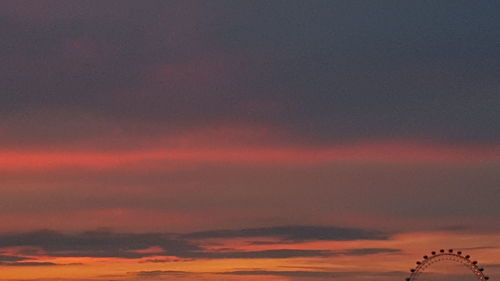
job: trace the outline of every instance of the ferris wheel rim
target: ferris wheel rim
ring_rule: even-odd
[[[478,266],[478,262],[471,260],[470,255],[462,255],[461,251],[454,252],[454,250],[450,249],[446,251],[442,249],[438,252],[433,251],[431,256],[424,255],[422,260],[416,262],[417,266],[414,268],[410,269],[411,274],[405,281],[417,281],[420,274],[425,271],[426,268],[433,264],[444,260],[448,260],[456,262],[462,264],[468,268],[476,277],[480,281],[486,281],[490,278],[484,274],[484,269]]]

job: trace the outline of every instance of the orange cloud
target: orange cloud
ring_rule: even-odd
[[[23,170],[47,170],[65,167],[80,167],[94,169],[109,169],[131,165],[147,165],[159,163],[199,164],[208,163],[219,163],[273,165],[307,165],[334,162],[426,163],[444,163],[448,164],[499,161],[499,147],[493,146],[474,146],[466,147],[424,144],[403,142],[381,142],[379,143],[365,143],[340,145],[325,147],[294,146],[290,145],[284,146],[229,146],[213,144],[206,144],[195,146],[160,146],[148,149],[136,149],[107,152],[77,151],[0,151],[0,170],[8,171]]]

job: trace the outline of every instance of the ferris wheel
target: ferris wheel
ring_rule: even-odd
[[[476,276],[477,280],[482,281],[486,281],[490,278],[484,274],[484,269],[478,265],[477,261],[471,259],[470,255],[462,255],[461,251],[454,252],[454,250],[450,249],[446,251],[442,249],[438,252],[433,251],[431,256],[424,255],[422,260],[416,262],[416,267],[410,270],[411,274],[405,281],[415,281],[419,280],[419,276],[427,269],[432,265],[439,262],[445,261],[449,261],[464,265],[466,268],[470,269],[472,273]]]

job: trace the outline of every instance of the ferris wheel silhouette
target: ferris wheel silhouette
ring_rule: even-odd
[[[484,274],[484,269],[478,265],[477,261],[471,259],[470,255],[462,255],[461,251],[454,252],[454,250],[450,249],[446,251],[442,249],[438,252],[433,251],[431,256],[423,255],[423,260],[417,261],[415,268],[410,269],[411,274],[405,281],[415,281],[419,280],[419,277],[423,272],[434,264],[444,261],[449,261],[464,265],[466,267],[476,276],[477,280],[482,281],[486,281],[490,278]]]

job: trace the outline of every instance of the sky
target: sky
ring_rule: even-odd
[[[404,280],[418,259],[436,249],[460,249],[478,259],[491,279],[500,276],[500,41],[499,1],[301,1],[289,0],[261,1],[3,0],[0,11],[0,280],[16,281],[158,281],[249,281]],[[456,280],[471,280],[470,271],[452,270]]]

